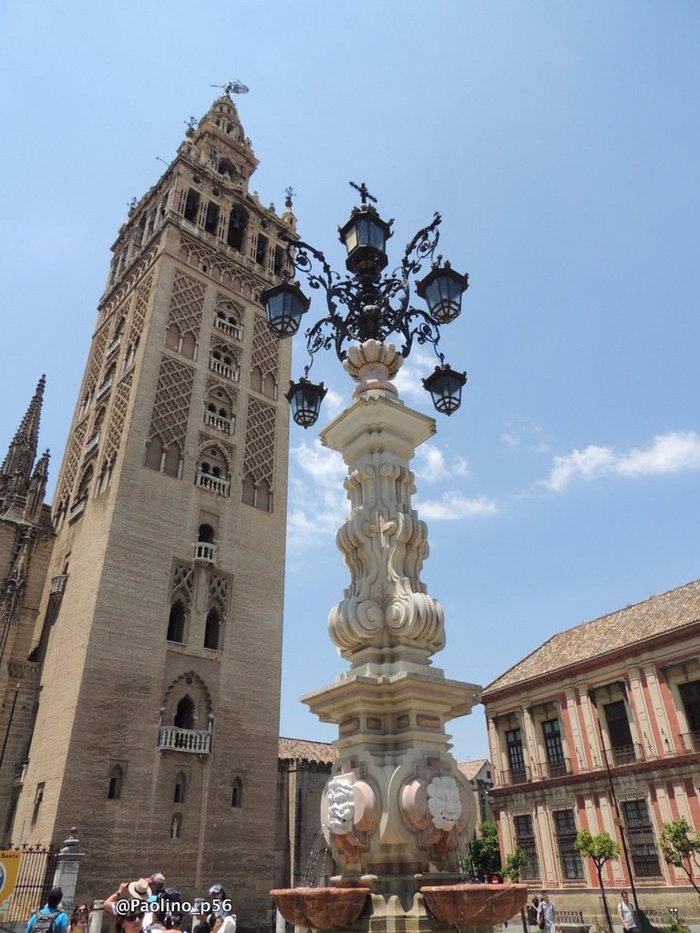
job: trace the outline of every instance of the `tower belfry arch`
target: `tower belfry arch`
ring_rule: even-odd
[[[290,206],[279,214],[248,189],[258,162],[232,97],[244,86],[229,81],[201,119],[190,123],[174,157],[154,186],[132,205],[112,247],[113,256],[58,479],[53,511],[56,536],[48,573],[49,582],[70,561],[70,580],[58,604],[46,584],[32,641],[44,653],[38,714],[11,829],[14,844],[61,838],[76,824],[89,857],[80,874],[84,899],[104,896],[104,879],[143,875],[146,866],[157,865],[172,884],[188,891],[215,878],[242,895],[237,911],[251,929],[265,925],[274,847],[288,438],[288,403],[251,381],[252,361],[264,359],[276,386],[289,379],[290,347],[280,343],[271,359],[259,293],[281,281],[283,244],[296,230]],[[265,474],[265,508],[253,506],[244,494],[243,476]],[[241,806],[232,807],[234,774],[245,773],[256,790]],[[138,846],[133,841],[133,826],[140,826]],[[246,837],[245,826],[254,828],[255,840]]]

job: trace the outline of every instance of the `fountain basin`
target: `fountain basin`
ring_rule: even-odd
[[[369,891],[368,887],[347,887],[307,888],[301,887],[289,889],[275,889],[270,892],[278,909],[287,921],[297,926],[315,929],[335,929],[346,928],[356,920],[362,912]]]
[[[504,922],[519,912],[527,903],[527,886],[519,884],[458,884],[420,887],[420,891],[430,912],[445,925],[460,927],[481,927]]]

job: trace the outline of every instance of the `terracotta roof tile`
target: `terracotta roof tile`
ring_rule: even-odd
[[[535,678],[585,660],[601,657],[611,652],[642,642],[646,639],[688,626],[700,620],[700,579],[662,594],[651,596],[646,600],[564,631],[555,635],[484,688],[482,695],[486,696],[494,691]]]
[[[316,762],[333,763],[337,760],[337,750],[332,743],[280,737],[278,758],[284,760],[304,760]]]
[[[489,763],[487,759],[478,759],[474,760],[469,760],[458,763],[458,767],[461,773],[469,780],[473,780],[484,765]]]

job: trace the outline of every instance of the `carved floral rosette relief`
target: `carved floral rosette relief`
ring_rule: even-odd
[[[354,772],[348,772],[333,776],[326,784],[321,804],[321,818],[322,828],[327,841],[337,847],[345,857],[354,860],[359,858],[361,851],[367,847],[369,834],[376,829],[379,819],[379,810],[378,797],[372,785]]]

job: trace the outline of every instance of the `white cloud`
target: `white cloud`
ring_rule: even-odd
[[[417,507],[420,518],[427,520],[456,520],[484,515],[495,515],[498,511],[497,503],[483,496],[469,498],[456,491],[448,491],[443,494],[440,500],[429,500],[421,502]]]
[[[610,447],[591,445],[582,450],[575,449],[568,455],[555,457],[549,478],[541,484],[554,491],[560,492],[576,479],[593,480],[606,475],[629,476],[635,477],[648,475],[673,474],[688,470],[700,469],[700,436],[693,431],[656,435],[645,448],[633,448],[625,453],[617,452]]]
[[[438,361],[434,354],[430,354],[423,348],[414,346],[409,358],[405,360],[401,368],[394,379],[394,383],[401,399],[411,398],[416,399],[425,399],[427,394],[422,384],[422,379],[427,377],[434,368]]]
[[[458,476],[463,477],[469,475],[469,462],[462,457],[456,457],[451,463],[447,463],[443,451],[433,443],[425,443],[418,449],[414,462],[414,471],[421,480],[428,482],[439,482],[451,477]]]
[[[335,533],[347,516],[348,503],[343,484],[347,471],[340,454],[321,445],[318,438],[311,443],[302,443],[291,449],[291,460],[287,538],[290,551],[322,541],[334,540]]]

